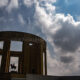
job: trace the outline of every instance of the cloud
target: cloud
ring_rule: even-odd
[[[70,57],[65,56],[61,56],[60,58],[61,62],[66,63],[64,64],[69,63],[71,63],[73,61],[73,57],[69,56]]]
[[[74,23],[71,23],[67,21],[66,21],[62,23],[62,25],[61,29],[60,29],[55,33],[53,37],[54,39],[54,44],[57,46],[62,48],[62,50],[73,52],[77,50],[77,49],[80,45],[79,42],[80,44],[80,38],[79,37],[80,33],[79,29],[80,30],[79,28],[80,24],[76,26]]]
[[[58,53],[58,57],[57,55],[54,55],[54,58],[51,57],[49,49],[48,49],[47,53],[48,59],[47,58],[48,63],[47,67],[48,65],[48,75],[52,75],[56,76],[54,75],[59,76],[71,76],[76,75],[74,76],[78,75],[76,76],[80,75],[80,66],[79,68],[80,64],[80,58],[79,60],[80,54],[78,52],[74,54],[65,54],[65,56]]]
[[[45,9],[42,7],[37,6],[36,8],[36,12],[35,16],[37,16],[35,18],[37,19],[35,20],[39,22],[36,24],[40,25],[41,25],[41,26],[43,33],[45,33],[47,37],[47,38],[49,42],[50,37],[49,37],[50,35],[53,41],[53,44],[56,44],[54,46],[60,47],[61,49],[67,52],[68,51],[72,52],[78,50],[76,49],[80,46],[79,42],[80,43],[79,33],[80,35],[79,31],[80,32],[79,30],[80,22],[75,22],[75,21],[71,15],[64,16],[66,15],[62,14],[57,14],[53,15],[52,13],[51,16],[49,12],[48,14]]]
[[[41,2],[51,3],[51,4],[56,2],[56,0],[37,0]]]
[[[47,64],[48,68],[48,75],[61,76],[68,76],[73,75],[71,74],[76,72],[74,71],[78,71],[76,70],[80,68],[75,68],[78,66],[76,65],[78,64],[72,62],[68,63],[65,63],[60,60],[58,56],[54,56],[54,58],[52,58],[49,52],[49,49],[47,53],[48,59],[47,60],[48,62],[48,66]],[[73,64],[77,64],[75,65]]]
[[[55,12],[55,10],[54,8],[53,14],[51,11],[47,10],[47,8],[40,5],[39,6],[39,2],[36,6],[35,18],[37,26],[41,28],[42,32],[44,33],[47,38],[46,40],[50,43],[49,44],[53,46],[53,53],[49,53],[52,55],[52,54],[55,56],[51,57],[53,56],[48,56],[48,74],[59,75],[74,75],[71,73],[76,73],[79,69],[78,65],[79,66],[80,65],[79,61],[79,57],[77,56],[79,56],[78,49],[80,46],[80,37],[79,39],[80,31],[80,22],[74,20],[72,16],[69,14],[68,13],[66,17],[64,14],[60,14]],[[75,66],[73,65],[76,64]],[[79,74],[80,76],[80,73],[78,73]],[[77,59],[77,63],[76,61]]]
[[[24,4],[28,7],[30,7],[37,1],[35,0],[24,0]]]
[[[79,30],[80,22],[75,22],[75,21],[71,15],[64,16],[66,15],[62,14],[58,14],[52,15],[54,14],[49,11],[48,9],[49,12],[47,13],[45,8],[39,6],[39,3],[36,7],[36,12],[35,16],[37,16],[34,18],[38,19],[35,21],[39,22],[37,24],[41,25],[41,26],[43,33],[47,34],[46,35],[48,39],[51,39],[49,38],[48,37],[51,36],[52,40],[53,40],[53,44],[56,44],[53,46],[57,45],[56,46],[61,48],[63,50],[68,51],[72,51],[70,52],[77,50],[77,49],[80,45],[79,42],[80,44],[79,33],[80,35],[79,31],[80,32]],[[49,14],[51,13],[51,15]],[[48,36],[47,35],[48,33]]]
[[[56,7],[51,4],[47,3],[45,5],[47,9],[47,11],[51,12],[50,11],[52,12],[56,10],[55,9]]]
[[[18,7],[18,0],[10,0],[9,4],[6,9],[8,12],[11,12],[12,9],[17,9]]]
[[[25,20],[24,20],[22,15],[20,14],[19,13],[18,18],[19,20],[22,25],[24,25],[25,24]]]
[[[2,7],[7,6],[8,2],[8,0],[0,0],[0,7]]]

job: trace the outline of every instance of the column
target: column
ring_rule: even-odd
[[[23,68],[24,72],[23,70],[24,74],[30,73],[29,72],[29,43],[25,41],[23,43],[23,56],[24,54],[23,66],[24,70]]]
[[[47,53],[46,53],[46,48],[45,48],[45,53],[44,53],[45,54],[45,75],[47,75]],[[45,46],[46,47],[46,46]]]
[[[1,65],[1,73],[8,73],[9,71],[10,58],[10,41],[5,41],[4,44],[3,49],[3,53]]]
[[[43,46],[44,45],[40,44],[41,48],[40,47],[41,51],[40,55],[41,57],[41,73],[43,76]]]

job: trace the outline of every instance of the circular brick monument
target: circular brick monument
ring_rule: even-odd
[[[45,40],[44,40],[40,37],[32,34],[20,32],[10,31],[2,31],[4,32],[0,32],[0,42],[2,42],[3,48],[0,49],[1,62],[0,71],[1,74],[10,74],[11,77],[23,77],[27,75],[25,74],[36,74],[43,75],[47,75],[47,66],[46,51],[46,44]],[[18,42],[18,47],[17,45]],[[12,47],[13,46],[15,47]]]

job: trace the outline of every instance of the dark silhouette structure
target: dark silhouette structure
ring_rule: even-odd
[[[10,76],[11,78],[15,78],[13,77],[18,78],[25,77],[27,73],[28,74],[36,74],[43,75],[47,75],[47,65],[46,50],[46,42],[41,38],[35,35],[21,32],[7,31],[3,31],[5,32],[0,32],[0,41],[3,41],[4,45],[3,43],[3,49],[0,49],[0,55],[2,56],[1,63],[0,71],[0,75],[4,75],[5,77],[5,74],[9,76],[8,77]],[[11,51],[10,49],[11,45],[11,41],[18,41],[22,42],[22,51]],[[17,57],[19,58],[18,62],[18,66],[14,65],[15,64],[10,64],[10,58],[13,57]],[[14,70],[14,71],[10,71],[10,66],[12,70],[13,68]],[[19,70],[15,71],[16,68]],[[17,49],[17,46],[16,47]]]

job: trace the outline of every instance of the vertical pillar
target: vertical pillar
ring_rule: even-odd
[[[43,76],[43,45],[41,44],[40,43],[41,47],[41,54],[40,52],[41,60],[41,73]]]
[[[28,42],[25,42],[24,40],[23,45],[23,52],[24,58],[23,62],[25,63],[23,63],[24,73],[25,74],[29,73],[29,46]]]
[[[45,56],[45,75],[47,75],[47,58],[46,49],[46,45],[45,48],[45,54],[44,52]]]
[[[1,65],[1,72],[4,73],[8,73],[9,71],[10,58],[10,41],[5,41],[4,44],[3,49],[3,53]]]
[[[21,75],[22,71],[22,53],[19,57],[18,66],[18,73],[20,73]]]

